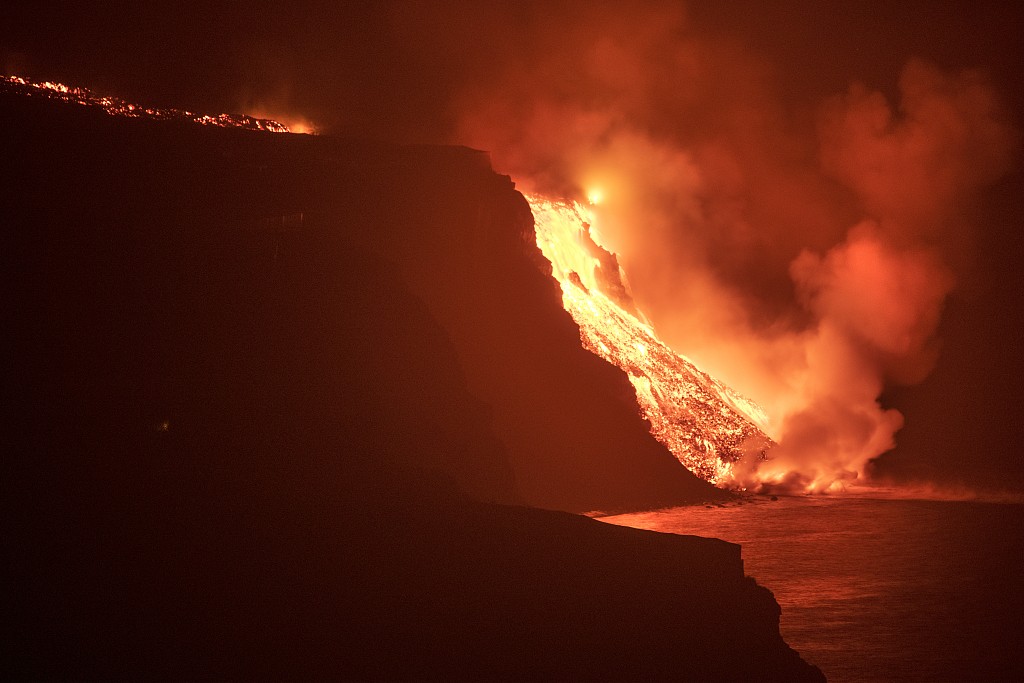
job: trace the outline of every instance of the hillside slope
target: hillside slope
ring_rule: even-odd
[[[122,120],[64,105],[0,97],[3,143],[5,319],[5,450],[8,623],[13,626],[4,670],[12,678],[303,678],[318,676],[382,679],[434,677],[541,678],[821,679],[778,636],[778,608],[768,592],[744,577],[738,547],[718,541],[621,529],[570,514],[495,504],[516,501],[567,509],[641,506],[696,498],[709,492],[648,436],[622,376],[583,349],[555,289],[529,257],[529,215],[508,180],[495,175],[478,153],[456,149],[403,149],[167,123]]]

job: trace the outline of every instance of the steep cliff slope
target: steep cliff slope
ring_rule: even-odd
[[[578,329],[559,304],[561,294],[536,246],[529,208],[508,179],[494,174],[483,154],[466,149],[371,147],[311,136],[245,135],[248,131],[210,129],[178,122],[135,121],[109,117],[102,108],[64,107],[40,98],[7,98],[20,112],[23,132],[10,158],[23,158],[7,186],[24,198],[35,192],[26,222],[71,221],[83,241],[96,231],[128,244],[157,233],[164,262],[176,259],[167,274],[181,281],[200,246],[217,240],[225,251],[252,252],[267,260],[257,274],[269,283],[282,246],[323,238],[381,258],[425,305],[450,337],[469,392],[482,402],[486,416],[462,415],[464,421],[486,421],[506,448],[508,466],[514,474],[515,490],[498,491],[492,466],[451,455],[445,467],[471,491],[496,500],[519,500],[537,506],[577,511],[649,508],[713,498],[722,494],[687,472],[650,434],[633,400],[633,389],[622,375],[580,348]],[[60,115],[68,120],[54,132],[41,124]],[[49,185],[18,186],[34,178],[44,178]],[[77,248],[61,236],[65,249]]]
[[[295,201],[319,230],[342,233],[353,245],[393,262],[407,284],[450,335],[470,392],[489,406],[493,429],[506,446],[520,500],[535,506],[580,511],[662,506],[719,497],[723,494],[690,474],[649,433],[649,426],[641,419],[627,378],[580,348],[578,327],[560,306],[560,290],[536,245],[530,209],[508,178],[492,173],[484,155],[467,149],[407,148],[400,151],[375,150],[354,164],[347,152],[318,154],[320,163],[306,168],[280,168],[281,175],[305,174]]]
[[[0,97],[2,140],[6,359],[4,369],[6,512],[8,623],[14,625],[3,670],[15,678],[449,677],[546,678],[818,679],[778,635],[778,609],[768,593],[744,576],[736,545],[620,529],[568,514],[479,502],[519,500],[563,508],[638,506],[706,493],[646,432],[622,375],[582,349],[554,286],[529,258],[529,214],[508,181],[493,174],[479,154],[457,149],[401,149],[162,122],[127,121],[64,105]]]

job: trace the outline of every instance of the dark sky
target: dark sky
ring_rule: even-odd
[[[241,111],[314,122],[321,131],[399,141],[463,143],[492,150],[496,167],[525,185],[567,191],[617,169],[632,169],[638,185],[613,217],[637,220],[640,206],[661,217],[644,230],[608,230],[626,265],[646,264],[633,283],[638,299],[671,344],[712,368],[757,397],[769,379],[741,386],[770,355],[814,354],[806,333],[835,322],[851,349],[833,383],[863,384],[870,398],[814,394],[790,423],[793,445],[821,434],[823,419],[856,424],[864,400],[900,410],[906,420],[894,451],[879,459],[877,471],[890,476],[989,487],[1024,488],[1020,399],[1022,387],[1024,214],[1020,132],[1024,127],[1022,12],[1003,2],[656,2],[626,9],[619,3],[512,3],[481,8],[478,3],[216,3],[154,7],[144,3],[24,3],[8,9],[0,33],[2,72],[81,85],[130,100],[207,111]],[[844,295],[842,273],[856,271],[857,253],[892,267],[875,299]],[[890,306],[892,288],[909,293],[907,304]]]

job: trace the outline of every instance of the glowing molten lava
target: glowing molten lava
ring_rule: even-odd
[[[159,120],[172,120],[187,121],[203,125],[238,128],[279,133],[293,132],[286,126],[274,120],[239,114],[223,114],[213,115],[197,114],[186,110],[145,107],[127,102],[118,98],[109,96],[100,96],[85,88],[69,86],[49,81],[38,83],[19,77],[11,76],[0,76],[0,87],[27,96],[38,96],[101,109],[110,115]]]
[[[564,306],[580,328],[582,346],[626,372],[635,389],[642,415],[651,423],[651,431],[690,471],[718,486],[734,485],[734,470],[745,462],[748,469],[766,458],[767,451],[775,444],[766,434],[768,418],[759,406],[698,369],[690,360],[675,353],[661,341],[633,305],[624,276],[614,255],[601,247],[591,233],[592,213],[579,203],[553,201],[535,196],[527,196],[533,212],[538,247],[552,264],[552,274],[561,284]]]

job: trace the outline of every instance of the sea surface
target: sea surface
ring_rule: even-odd
[[[714,537],[741,544],[746,573],[773,592],[782,609],[781,632],[787,643],[824,672],[829,681],[1024,681],[1024,505],[957,501],[911,500],[845,497],[755,497],[739,505],[686,507],[601,518],[605,522],[666,532]]]

